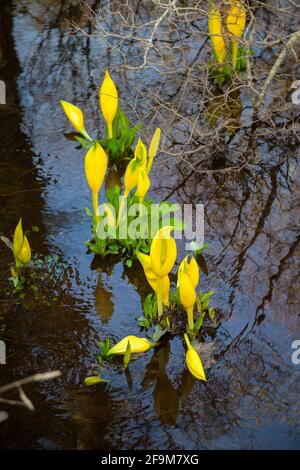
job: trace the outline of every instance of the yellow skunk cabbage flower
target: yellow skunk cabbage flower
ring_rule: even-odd
[[[136,196],[139,197],[140,201],[142,201],[147,193],[150,187],[151,182],[149,177],[146,171],[146,169],[142,170],[140,170],[138,174],[137,185]]]
[[[158,280],[157,276],[154,273],[151,266],[151,260],[149,255],[137,251],[137,256],[142,266],[147,280],[154,292],[157,294]],[[168,274],[162,278],[162,301],[164,305],[168,305],[169,303],[170,284],[170,280]]]
[[[192,346],[186,333],[184,336],[186,343],[188,349],[186,355],[186,362],[188,369],[192,375],[196,378],[200,380],[206,381],[206,378],[203,366],[200,358],[198,354]]]
[[[146,147],[143,142],[141,138],[138,138],[138,140],[137,144],[135,148],[134,154],[134,158],[138,160],[139,161],[141,165],[146,166],[147,160],[147,152]]]
[[[162,298],[163,290],[163,278],[169,274],[173,267],[176,260],[177,254],[177,250],[176,243],[174,239],[170,234],[173,228],[169,226],[165,226],[158,231],[153,240],[151,244],[150,253],[151,268],[157,278],[157,292],[156,290],[158,309],[158,316],[160,317],[163,312],[163,302]]]
[[[187,313],[188,319],[188,326],[191,331],[194,327],[193,312],[194,307],[197,297],[196,292],[194,287],[189,276],[184,272],[179,272],[178,277],[179,293],[180,301]]]
[[[226,17],[226,27],[228,32],[231,39],[232,47],[232,65],[234,69],[236,68],[238,51],[238,45],[239,45],[238,41],[242,36],[245,28],[246,22],[246,11],[242,3],[238,0],[230,0],[228,2],[229,8],[228,13]]]
[[[158,231],[153,240],[151,245],[150,252],[151,265],[154,272],[157,277],[161,278],[168,274],[172,269],[176,260],[177,253],[177,249],[175,240],[170,234],[174,227],[169,226],[165,226]]]
[[[17,267],[21,266],[22,264],[26,265],[30,263],[31,259],[31,251],[30,246],[28,240],[26,236],[23,232],[22,225],[22,219],[20,219],[15,229],[13,240],[13,252],[15,260],[16,266]]]
[[[198,264],[193,256],[191,258],[190,262],[188,262],[188,257],[187,255],[181,263],[178,269],[178,272],[183,272],[187,273],[195,289],[197,287],[199,280],[199,268]]]
[[[67,116],[74,128],[86,138],[91,141],[93,140],[89,135],[85,129],[84,124],[84,119],[83,114],[80,108],[72,104],[62,100],[60,100],[60,104],[61,104]]]
[[[118,93],[115,85],[109,74],[108,70],[106,70],[105,77],[102,83],[99,96],[100,100],[100,105],[102,112],[104,118],[106,122],[108,130],[108,136],[110,139],[113,138],[112,124],[115,118],[118,108]]]
[[[107,356],[114,355],[114,354],[119,355],[125,355],[128,343],[129,342],[130,343],[131,351],[131,353],[142,353],[147,351],[153,347],[155,346],[155,345],[145,338],[141,338],[133,335],[130,335],[125,337],[108,351]]]
[[[85,172],[88,184],[92,192],[93,208],[95,217],[99,215],[98,198],[98,194],[103,182],[106,173],[108,160],[105,152],[100,144],[96,140],[95,142],[88,151],[85,157]]]
[[[194,307],[197,297],[196,290],[199,280],[199,268],[197,263],[193,256],[188,263],[188,257],[185,257],[179,267],[178,272],[178,277],[179,295],[181,303],[185,309],[187,313],[188,319],[188,326],[191,331],[194,326],[193,311]]]
[[[124,196],[127,197],[132,189],[134,189],[137,185],[140,167],[140,162],[135,158],[133,158],[127,165],[124,177]]]
[[[149,174],[151,170],[153,162],[153,160],[157,153],[160,139],[161,131],[161,129],[160,128],[156,128],[149,147],[148,154],[147,173]]]
[[[220,11],[216,7],[212,0],[210,3],[210,10],[208,20],[208,28],[210,35],[212,45],[216,58],[219,63],[224,63],[226,58],[226,43],[223,35],[222,26],[222,19]]]

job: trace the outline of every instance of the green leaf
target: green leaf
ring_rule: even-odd
[[[198,334],[199,331],[202,326],[205,314],[206,313],[204,313],[200,314],[200,315],[196,321],[194,325],[193,332],[197,334]]]
[[[119,252],[119,245],[117,243],[113,243],[108,245],[108,253],[114,254],[118,254]]]
[[[127,117],[125,115],[121,109],[120,107],[118,111],[119,113],[119,119],[121,131],[121,133],[125,134],[126,132],[126,135],[129,130],[129,121]]]
[[[75,136],[75,139],[81,144],[83,148],[89,148],[91,146],[91,142],[82,137],[78,136]]]
[[[209,316],[212,321],[214,320],[215,315],[215,311],[213,307],[210,307],[208,311]]]
[[[98,358],[100,364],[104,358],[105,359],[110,348],[110,339],[109,337],[103,342],[99,342],[100,352],[100,354]]]
[[[138,317],[137,320],[139,324],[142,328],[149,329],[149,328],[151,325],[147,318],[143,317]]]
[[[94,215],[90,209],[89,208],[85,208],[85,211],[88,216],[93,218],[94,216]]]
[[[126,266],[129,268],[131,268],[133,263],[133,260],[130,258],[126,260]]]
[[[147,318],[152,321],[153,314],[154,298],[153,294],[148,294],[144,302],[144,310],[146,318]]]
[[[203,295],[202,294],[201,301],[202,302],[204,302],[211,298],[215,293],[212,289],[211,291],[210,291],[207,293]]]
[[[153,335],[153,339],[156,344],[168,330],[163,329],[160,325],[156,325],[155,330]]]

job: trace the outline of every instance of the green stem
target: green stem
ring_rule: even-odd
[[[192,307],[188,309],[187,310],[188,322],[188,326],[189,330],[193,331],[194,326],[193,311],[193,307]]]
[[[159,277],[157,281],[157,300],[158,314],[158,318],[160,318],[161,317],[163,312],[162,295],[162,289],[163,285],[162,282],[162,278]]]
[[[188,337],[187,333],[184,333],[184,338],[188,349],[191,349],[192,347],[192,346]]]
[[[89,135],[85,129],[83,129],[82,128],[81,133],[85,138],[91,142],[93,142],[93,140]]]
[[[113,135],[112,122],[109,122],[108,124],[107,122],[108,134],[109,139],[112,139],[113,137]]]
[[[99,217],[99,211],[98,196],[98,192],[92,192],[92,199],[94,215],[96,218]]]

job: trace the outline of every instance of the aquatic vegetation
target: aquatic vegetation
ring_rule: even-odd
[[[201,291],[197,294],[196,289],[198,285],[200,277],[200,272],[198,264],[193,255],[190,259],[187,255],[180,264],[178,269],[177,282],[177,286],[174,292],[170,292],[170,282],[169,275],[176,261],[177,253],[176,242],[171,236],[172,227],[166,226],[158,231],[151,244],[150,251],[150,255],[138,252],[137,256],[143,268],[145,276],[155,295],[149,294],[146,298],[144,305],[144,317],[139,317],[139,325],[147,329],[155,322],[163,327],[164,331],[172,331],[172,324],[183,308],[186,312],[188,320],[187,330],[191,337],[195,337],[199,332],[206,314],[212,319],[214,318],[214,310],[209,304],[214,291],[205,294]],[[197,318],[195,323],[194,321],[195,305],[197,308]]]
[[[113,138],[113,122],[116,116],[118,109],[118,93],[115,85],[109,74],[108,70],[106,70],[105,77],[102,83],[99,96],[102,113],[107,125],[108,136],[109,140]]]
[[[128,163],[124,176],[124,189],[122,195],[120,186],[116,185],[106,190],[106,199],[99,205],[98,197],[107,167],[107,160],[106,153],[98,142],[94,143],[88,151],[85,160],[85,169],[87,181],[92,193],[93,212],[86,208],[86,213],[92,218],[93,238],[86,243],[91,252],[103,256],[110,254],[124,256],[128,267],[132,266],[132,262],[139,252],[149,254],[151,241],[155,234],[152,236],[152,223],[157,223],[159,227],[168,223],[177,224],[181,223],[175,218],[165,222],[164,218],[178,206],[167,202],[155,204],[147,195],[151,182],[149,176],[153,161],[158,151],[160,129],[156,129],[150,144],[148,153],[142,140],[139,137],[134,153],[134,157]],[[153,217],[154,211],[157,216]]]
[[[232,78],[234,72],[241,72],[245,70],[246,66],[245,56],[246,52],[240,44],[246,25],[246,10],[242,2],[238,0],[228,0],[223,7],[217,7],[214,1],[210,0],[210,10],[208,18],[208,28],[214,56],[216,63],[213,61],[210,68],[212,76],[219,89]]]
[[[106,128],[104,139],[93,139],[85,129],[83,112],[76,106],[61,100],[63,108],[71,123],[80,135],[76,138],[87,150],[85,158],[85,173],[88,185],[91,191],[93,211],[86,209],[86,213],[91,217],[93,238],[86,243],[91,252],[102,256],[111,255],[120,255],[125,258],[127,266],[131,268],[134,258],[138,259],[143,268],[146,279],[154,293],[147,296],[144,306],[144,317],[138,320],[141,326],[148,330],[154,323],[153,341],[133,335],[126,336],[111,348],[109,339],[99,344],[100,350],[98,361],[100,366],[112,356],[123,356],[123,366],[127,369],[133,355],[144,353],[153,348],[164,334],[184,334],[188,348],[186,359],[188,368],[195,377],[205,380],[205,374],[199,356],[190,344],[187,334],[192,338],[197,337],[206,314],[213,320],[214,310],[209,304],[213,291],[206,294],[196,292],[200,276],[199,267],[195,258],[186,256],[181,262],[178,269],[178,281],[175,290],[171,292],[170,274],[176,262],[177,256],[177,248],[175,240],[171,234],[175,227],[182,229],[182,222],[173,217],[166,220],[163,216],[174,212],[174,205],[164,202],[156,205],[147,195],[151,186],[150,174],[154,159],[158,152],[161,133],[160,127],[155,130],[148,149],[139,136],[133,151],[132,146],[138,126],[130,129],[128,120],[119,107],[119,98],[117,88],[107,70],[99,92],[99,101]],[[209,26],[214,52],[218,63],[223,70],[227,55],[226,42],[223,33],[223,25],[221,15],[212,2]],[[99,204],[99,194],[106,177],[109,159],[113,159],[117,162],[128,160],[124,174],[123,183],[120,179],[118,184],[108,184],[101,204]],[[84,379],[87,386],[104,382],[99,371],[98,375],[93,375]],[[187,321],[176,333],[176,322],[187,314]],[[158,205],[158,216],[153,234],[153,216],[152,209]],[[235,47],[235,29],[231,27],[230,31],[232,43]],[[160,211],[162,203],[165,207]],[[236,12],[232,9],[231,16]]]
[[[106,173],[107,167],[107,157],[105,152],[99,143],[95,142],[90,148],[87,153],[85,159],[85,172],[87,181],[92,193],[93,208],[95,217],[99,217],[99,203],[98,198],[99,192],[101,187]]]
[[[121,340],[107,352],[107,356],[114,355],[125,355],[127,348],[129,342],[130,345],[131,353],[137,354],[138,353],[143,353],[154,347],[155,345],[145,338],[141,338],[133,335],[128,335],[130,336],[125,337]]]
[[[104,79],[99,90],[99,102],[103,117],[106,124],[106,129],[103,137],[92,138],[85,129],[84,122],[84,115],[80,108],[75,105],[62,100],[60,102],[66,115],[75,129],[79,133],[73,137],[86,149],[96,142],[101,145],[106,152],[109,158],[117,165],[121,164],[124,159],[129,159],[133,157],[132,145],[133,145],[137,131],[141,128],[140,124],[130,127],[129,121],[119,106],[118,92],[115,84],[110,75],[108,70],[106,70]]]
[[[226,18],[226,28],[229,36],[231,40],[231,56],[233,70],[237,68],[238,49],[239,45],[238,40],[242,38],[246,23],[246,11],[242,4],[239,0],[230,0],[228,7],[228,12]]]
[[[165,226],[158,231],[151,244],[150,252],[149,256],[139,253],[138,257],[143,267],[147,279],[156,294],[158,313],[159,319],[162,315],[163,311],[163,304],[168,305],[169,301],[169,296],[170,282],[168,276],[174,265],[177,255],[177,249],[175,240],[169,235],[173,228],[169,226]]]
[[[22,275],[22,270],[30,265],[31,259],[32,257],[30,245],[27,237],[24,233],[22,225],[22,219],[21,217],[15,229],[13,237],[13,243],[7,238],[1,235],[1,239],[9,249],[13,252],[14,260],[14,266],[9,267],[12,275],[11,280],[15,288],[20,290],[24,287],[25,279]]]
[[[220,11],[216,7],[212,0],[210,3],[210,10],[208,20],[208,28],[210,35],[211,40],[214,54],[217,60],[220,64],[224,64],[226,57],[226,44],[223,32],[222,17]]]
[[[187,368],[193,376],[200,380],[206,381],[206,378],[203,366],[200,358],[198,354],[191,344],[187,334],[184,334],[184,338],[187,346],[186,359]]]
[[[22,219],[20,219],[15,229],[13,239],[13,251],[15,262],[16,269],[24,265],[25,266],[29,264],[31,260],[31,249],[27,238],[23,231],[22,224]]]
[[[178,277],[179,295],[180,301],[187,313],[188,319],[188,326],[190,330],[193,330],[194,326],[193,312],[197,297],[196,290],[199,280],[199,266],[192,255],[190,262],[188,262],[188,257],[185,257],[181,263],[178,270]]]
[[[85,138],[89,141],[93,140],[89,135],[85,129],[84,124],[84,117],[82,112],[81,109],[74,105],[65,101],[61,100],[60,102],[68,118],[73,126],[77,131],[79,133]]]

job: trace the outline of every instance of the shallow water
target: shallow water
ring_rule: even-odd
[[[4,245],[1,250],[0,264],[1,310],[5,329],[1,336],[7,342],[7,366],[1,366],[1,384],[40,371],[60,369],[62,377],[46,384],[28,385],[26,390],[36,408],[35,412],[16,407],[8,409],[11,418],[0,427],[2,447],[14,448],[117,449],[280,448],[293,449],[300,448],[299,365],[292,365],[292,340],[300,339],[298,282],[299,260],[298,206],[296,193],[297,171],[297,140],[285,142],[282,135],[261,135],[250,150],[256,157],[244,171],[214,173],[215,167],[227,165],[228,156],[237,154],[244,141],[238,136],[230,141],[215,153],[220,159],[210,166],[211,172],[191,171],[191,166],[197,170],[201,153],[183,159],[162,155],[156,159],[153,169],[151,195],[155,198],[162,196],[179,203],[205,203],[205,240],[209,245],[206,256],[208,274],[201,277],[202,288],[215,290],[214,302],[222,321],[212,337],[205,338],[214,345],[214,361],[207,371],[208,384],[196,382],[185,369],[183,343],[178,337],[131,363],[129,376],[117,365],[110,365],[102,374],[111,382],[89,389],[83,386],[83,379],[92,373],[97,360],[99,339],[118,338],[138,331],[136,318],[142,314],[142,300],[149,291],[139,266],[130,270],[121,263],[98,263],[87,253],[83,242],[90,237],[89,219],[83,210],[91,204],[83,170],[83,151],[61,135],[71,130],[58,103],[60,98],[75,103],[86,111],[86,126],[94,135],[101,124],[98,108],[97,91],[106,66],[111,66],[126,111],[134,115],[130,105],[136,96],[141,97],[150,84],[166,96],[178,95],[183,77],[176,73],[166,82],[155,71],[127,72],[118,67],[119,60],[100,38],[90,39],[78,33],[72,34],[71,19],[87,29],[87,21],[72,1],[12,2],[5,0],[1,2],[0,57],[0,78],[7,84],[7,105],[0,107],[0,199],[1,235],[10,236],[21,214],[35,253],[61,255],[62,259],[48,284],[40,288],[40,297],[28,296],[19,303],[9,292],[8,269],[11,255]],[[134,107],[149,135],[159,117],[149,116],[150,101]],[[184,138],[185,121],[173,122],[176,140],[166,139],[165,149],[178,152],[177,142]],[[242,94],[244,106],[240,119],[248,121],[247,96]],[[194,44],[191,39],[188,54],[189,60],[194,61]],[[38,226],[40,231],[31,231],[32,226]],[[184,103],[188,111],[192,103]]]

